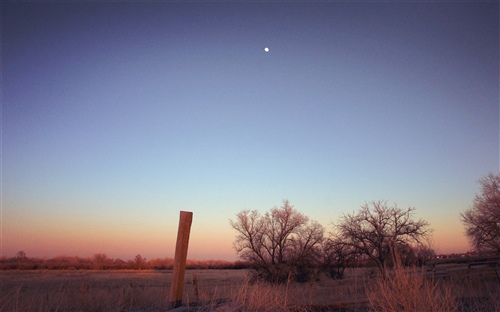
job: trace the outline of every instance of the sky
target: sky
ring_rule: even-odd
[[[216,2],[2,3],[2,91],[1,256],[11,257],[23,249],[28,257],[54,257],[60,255],[87,257],[104,252],[111,258],[132,259],[137,253],[148,259],[173,257],[180,211],[193,211],[188,258],[237,260],[233,245],[236,235],[228,221],[244,208],[264,213],[287,199],[300,212],[329,229],[343,214],[356,212],[365,202],[383,200],[402,208],[415,207],[415,218],[427,220],[433,229],[432,246],[439,253],[465,252],[469,250],[459,213],[469,208],[479,188],[478,179],[499,171],[499,2],[445,2]]]

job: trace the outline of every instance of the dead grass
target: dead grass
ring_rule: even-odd
[[[281,285],[274,285],[263,282],[259,282],[251,283],[248,277],[243,284],[233,296],[232,300],[241,303],[246,311],[307,311],[307,307],[314,301],[315,293],[315,289],[314,284],[309,284],[297,285],[289,281],[285,284]]]
[[[376,278],[367,289],[367,295],[372,309],[376,311],[463,311],[471,312],[500,311],[500,284],[494,273],[486,270],[477,270],[465,269],[457,270],[439,278],[435,278],[432,274],[426,274],[424,270],[412,269],[394,271],[387,279]]]
[[[458,271],[451,274],[446,279],[452,286],[452,294],[456,297],[460,305],[459,311],[500,311],[500,281],[497,279],[493,269],[489,270],[476,270]]]
[[[166,311],[168,307],[168,299],[172,271],[0,271],[1,286],[0,291],[0,311],[151,311]],[[305,312],[310,306],[327,304],[333,300],[347,301],[351,298],[359,298],[363,292],[364,279],[353,270],[346,273],[347,279],[343,281],[336,281],[329,279],[307,284],[270,285],[264,282],[250,283],[246,270],[188,270],[185,276],[184,295],[183,304],[195,311],[211,311],[224,302],[241,302],[244,306],[244,311],[288,311],[292,309]],[[197,277],[197,290],[193,279],[195,273]]]
[[[410,269],[406,270],[400,269],[392,273],[385,279],[380,277],[376,279],[372,286],[368,289],[367,293],[372,309],[376,311],[394,312],[399,311],[412,311],[416,312],[423,311],[435,311],[444,312],[457,311],[458,307],[457,301],[452,292],[451,284],[441,281],[437,281],[432,278],[426,277],[425,271],[416,269]]]
[[[486,276],[479,274],[457,274],[443,280],[433,280],[420,271],[406,271],[396,273],[386,280],[378,279],[368,268],[348,269],[344,280],[333,280],[326,278],[306,284],[287,283],[279,286],[261,282],[251,283],[245,270],[187,270],[185,277],[183,304],[190,311],[214,311],[224,303],[236,302],[242,306],[242,311],[369,311],[373,310],[384,311],[437,311],[500,311],[500,285],[494,276]],[[151,271],[0,271],[0,311],[55,311],[168,311],[168,299],[172,271]],[[197,288],[193,280],[194,273],[197,277]]]
[[[166,310],[167,289],[169,289],[168,279],[164,273],[152,272],[139,272],[135,271],[125,272],[87,271],[83,272],[67,271],[45,271],[15,272],[0,272],[1,284],[0,311],[113,311],[162,311]]]

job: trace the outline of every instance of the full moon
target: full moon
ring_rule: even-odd
[[[269,48],[267,47],[265,47],[264,50],[265,52],[269,52]]]

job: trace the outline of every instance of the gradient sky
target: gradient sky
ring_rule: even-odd
[[[232,243],[237,235],[227,222],[243,209],[266,211],[287,199],[301,212],[328,228],[344,213],[352,213],[367,201],[384,199],[403,208],[416,207],[416,217],[429,221],[434,229],[433,246],[440,253],[469,251],[459,213],[468,208],[479,189],[478,179],[499,169],[499,2],[485,3],[372,3],[354,2],[306,3],[258,2],[236,3],[10,3],[2,5],[2,203],[1,255],[10,256],[23,249],[29,257],[79,256],[86,257],[102,252],[113,258],[132,259],[137,253],[147,258],[173,257],[180,209],[194,212],[188,258],[236,260]]]

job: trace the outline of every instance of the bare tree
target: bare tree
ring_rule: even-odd
[[[416,259],[416,266],[417,264],[420,268],[421,267],[428,261],[434,258],[435,258],[436,254],[435,250],[429,245],[421,244],[414,249],[414,251]]]
[[[146,258],[144,258],[139,254],[138,253],[135,257],[133,262],[135,270],[136,269],[141,270],[145,267],[146,263]]]
[[[324,227],[317,222],[309,220],[309,221],[298,229],[296,235],[291,238],[291,242],[290,255],[285,258],[289,259],[294,274],[298,282],[307,282],[313,276],[318,277],[320,267],[322,260],[322,243],[324,239]]]
[[[263,219],[257,210],[249,211],[251,210],[243,210],[236,215],[236,221],[230,220],[231,225],[238,233],[234,246],[241,259],[251,262],[263,265],[271,261],[265,252],[264,243],[264,228]]]
[[[386,201],[373,201],[369,203],[365,203],[357,213],[343,215],[338,223],[334,224],[335,229],[339,236],[337,239],[341,241],[359,255],[364,255],[375,262],[383,276],[385,277],[387,273],[387,265],[392,259],[395,266],[398,264],[398,246],[416,244],[422,243],[420,242],[430,234],[429,224],[423,220],[413,220],[413,213],[415,208],[410,207],[405,210],[401,209],[396,205],[389,207]]]
[[[16,254],[16,258],[19,260],[24,261],[27,257],[25,252],[21,250],[22,251],[18,251]]]
[[[481,193],[475,196],[472,207],[461,213],[461,220],[465,227],[465,232],[472,246],[476,251],[483,252],[491,252],[500,253],[500,174],[495,175],[491,173],[487,176],[479,180],[481,187]]]
[[[284,200],[280,208],[275,207],[262,216],[258,211],[243,210],[236,215],[236,220],[230,220],[230,224],[238,233],[234,246],[239,255],[240,259],[251,262],[256,270],[260,277],[276,283],[282,282],[288,278],[291,273],[290,267],[294,261],[313,250],[323,234],[323,229],[318,223],[310,222],[306,216],[298,212],[288,201]]]
[[[322,264],[323,268],[332,279],[343,279],[345,270],[350,264],[356,260],[357,253],[353,247],[343,242],[340,236],[332,234],[330,238],[324,240],[322,253],[323,257]]]
[[[106,264],[110,262],[109,261],[106,254],[102,253],[96,253],[98,254],[94,254],[93,259],[94,267],[97,269],[104,269],[106,268]]]

